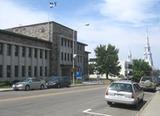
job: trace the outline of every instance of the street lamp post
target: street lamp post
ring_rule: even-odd
[[[72,44],[73,48],[72,53],[73,51],[72,59],[73,63],[72,61],[72,67],[73,75],[71,76],[73,76],[72,80],[73,78],[73,83],[71,84],[75,85],[75,73],[74,75],[75,71],[75,58],[77,54],[75,54],[75,40],[76,42],[75,34],[75,30],[73,30],[72,36],[73,42],[73,46]],[[86,24],[83,26],[89,26],[91,24]],[[79,29],[78,27],[77,31]]]

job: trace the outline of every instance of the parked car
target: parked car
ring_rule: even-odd
[[[143,101],[144,95],[143,89],[138,85],[138,83],[130,81],[131,80],[119,80],[121,81],[116,81],[111,83],[108,87],[105,94],[105,99],[109,105],[112,105],[112,103],[120,103],[125,104],[132,105],[137,107],[140,101]]]
[[[155,77],[147,76],[143,76],[140,80],[139,84],[140,84],[141,87],[145,90],[151,90],[156,91],[156,82],[154,78]]]
[[[29,78],[28,78],[24,80],[16,83],[12,85],[13,90],[26,90],[27,91],[33,89],[43,89],[47,86],[45,86],[45,81],[44,80]]]
[[[57,76],[53,76],[49,77],[46,81],[46,84],[47,88],[51,88],[55,87],[59,88],[64,87],[69,87],[71,83],[71,81],[69,77]]]

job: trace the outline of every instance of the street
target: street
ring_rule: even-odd
[[[135,110],[133,107],[125,105],[113,105],[112,107],[108,106],[106,102],[104,100],[105,86],[103,85],[94,85],[90,86],[84,86],[67,88],[55,89],[38,90],[28,91],[16,91],[4,92],[0,92],[0,116],[88,116],[92,115],[97,116],[122,116],[120,115],[127,116],[135,116],[145,105],[152,97],[154,93],[150,92],[145,92],[145,98],[144,103],[139,106],[138,110]]]

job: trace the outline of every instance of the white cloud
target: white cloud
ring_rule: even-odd
[[[12,1],[4,0],[0,0],[0,23],[1,21],[0,26],[1,30],[2,28],[6,28],[18,26],[22,25],[31,24],[39,22],[47,21],[48,19],[48,14],[44,12],[31,10],[24,6],[21,6]]]
[[[122,21],[130,23],[135,23],[135,24],[139,23],[143,23],[142,22],[156,17],[157,16],[151,13],[153,13],[151,7],[153,7],[154,4],[158,2],[158,0],[102,0],[104,1],[101,5],[100,11],[102,15],[106,16],[113,19],[113,20]]]

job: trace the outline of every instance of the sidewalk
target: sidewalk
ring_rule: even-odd
[[[0,92],[10,91],[14,90],[11,88],[0,88]]]
[[[160,91],[157,91],[152,99],[149,103],[144,109],[142,112],[139,112],[141,113],[136,116],[159,116],[160,114]]]

